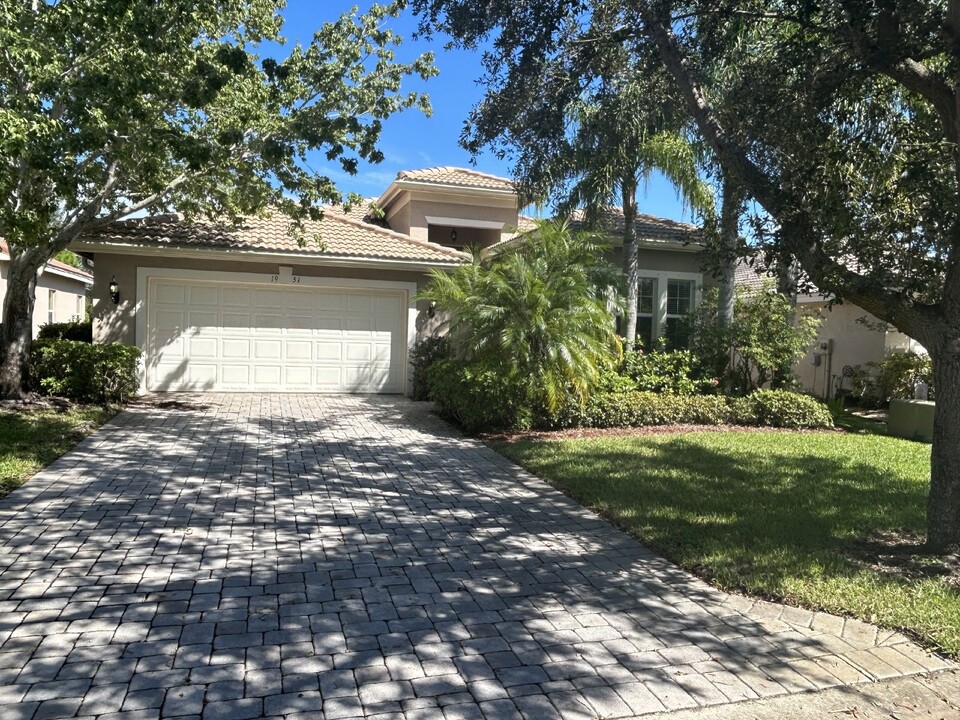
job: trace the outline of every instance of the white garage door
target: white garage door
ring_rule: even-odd
[[[148,391],[224,391],[402,393],[406,352],[406,292],[393,290],[314,287],[202,281],[153,277],[148,281],[146,336],[146,382]]]

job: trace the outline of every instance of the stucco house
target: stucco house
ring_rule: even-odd
[[[530,222],[519,214],[517,195],[511,180],[463,168],[442,167],[402,172],[375,201],[376,216],[365,207],[327,210],[323,221],[307,224],[304,244],[291,239],[286,218],[250,219],[237,228],[186,222],[173,215],[122,221],[78,240],[71,248],[95,259],[96,274],[93,292],[94,339],[98,342],[119,341],[144,349],[143,391],[277,391],[404,393],[410,392],[409,351],[428,322],[429,308],[412,300],[432,269],[451,268],[467,260],[463,248],[487,248],[513,240]],[[671,331],[674,321],[696,303],[703,280],[695,250],[683,240],[695,227],[645,216],[639,223],[644,284],[641,295],[641,321],[652,338]],[[117,302],[110,296],[110,282],[116,282]]]
[[[35,338],[40,327],[45,324],[81,320],[85,317],[88,289],[93,285],[94,279],[92,274],[57,260],[51,260],[46,265],[37,280],[35,305],[33,316],[33,333]],[[0,239],[0,303],[6,295],[10,259],[9,249],[5,242]]]

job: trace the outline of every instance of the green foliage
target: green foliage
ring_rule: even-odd
[[[352,10],[321,26],[307,45],[286,46],[282,34],[284,0],[128,0],[91,0],[83,2],[4,2],[0,8],[0,158],[0,235],[9,245],[13,259],[7,292],[18,296],[7,308],[0,340],[0,393],[13,396],[23,391],[18,355],[31,306],[26,279],[83,233],[137,212],[153,214],[175,210],[187,216],[228,222],[276,211],[291,218],[291,234],[303,243],[302,220],[319,218],[323,205],[343,200],[330,176],[333,172],[356,173],[360,160],[377,163],[384,159],[378,145],[384,120],[407,107],[430,112],[427,96],[401,88],[410,75],[426,79],[436,73],[429,53],[408,62],[396,61],[400,39],[385,25],[402,11],[403,2],[372,6],[365,15]],[[333,164],[326,174],[311,169]]]
[[[533,421],[533,411],[529,398],[529,387],[518,377],[505,375],[497,369],[484,368],[481,363],[471,363],[444,358],[432,364],[427,371],[429,394],[441,416],[457,424],[469,432],[506,429],[525,429],[530,427]]]
[[[139,385],[138,369],[141,355],[140,349],[118,343],[96,344],[71,340],[50,339],[36,341],[34,350],[32,374],[45,393],[64,397],[81,402],[106,403],[120,403],[137,393]]]
[[[411,361],[413,369],[412,382],[413,386],[412,399],[421,401],[430,399],[429,382],[429,369],[436,362],[448,358],[449,354],[449,343],[446,337],[427,337],[417,342],[411,352]]]
[[[734,399],[732,403],[732,419],[735,424],[756,425],[795,429],[824,428],[833,427],[833,418],[829,409],[825,404],[810,396],[783,390],[758,390],[745,397]]]
[[[721,396],[685,395],[663,394],[646,391],[636,391],[624,393],[597,393],[588,400],[575,423],[587,427],[607,428],[612,427],[635,427],[671,424],[694,424],[719,425],[729,422],[730,413],[728,400]]]
[[[572,235],[563,224],[542,223],[531,240],[484,263],[476,262],[458,267],[452,272],[433,271],[428,286],[418,295],[418,299],[435,302],[437,311],[447,318],[445,325],[452,359],[478,388],[461,390],[453,384],[442,383],[444,394],[490,390],[498,398],[502,388],[509,388],[529,414],[555,411],[572,397],[580,403],[597,381],[602,369],[612,364],[617,347],[611,310],[612,292],[618,278],[617,271],[602,260],[602,247],[586,237]],[[440,397],[438,388],[431,383],[432,398],[440,404],[459,401]],[[493,401],[479,403],[484,408],[494,408]]]
[[[764,386],[802,357],[815,339],[821,320],[815,317],[800,315],[795,318],[794,308],[786,297],[774,291],[768,283],[760,291],[737,287],[733,323],[722,327],[717,320],[717,290],[711,288],[698,308],[691,316],[691,349],[705,373],[715,372],[720,378],[723,389],[734,394],[745,394]]]
[[[635,351],[625,353],[620,370],[621,375],[633,380],[636,390],[681,395],[690,395],[714,387],[713,379],[704,381],[698,378],[693,353],[687,350],[667,351],[654,351],[649,352]]]
[[[853,392],[862,404],[874,406],[885,406],[892,398],[913,399],[919,383],[928,384],[928,399],[935,400],[935,389],[932,362],[929,356],[908,351],[892,353],[882,360],[858,366],[854,369],[853,383]]]
[[[55,259],[66,264],[79,269],[84,269],[83,259],[79,255],[68,250],[63,250],[55,254]]]
[[[87,320],[82,322],[49,323],[41,326],[37,336],[37,340],[56,339],[69,340],[90,343],[92,343],[92,321]]]

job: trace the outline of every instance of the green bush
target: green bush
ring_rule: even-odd
[[[533,414],[529,400],[529,388],[496,369],[490,369],[474,364],[445,359],[432,363],[427,372],[430,396],[441,416],[454,422],[470,432],[482,430],[525,429],[531,427]]]
[[[121,402],[136,393],[139,386],[138,369],[141,353],[141,349],[117,343],[105,344],[93,344],[72,340],[47,339],[34,342],[31,373],[35,384],[45,394],[61,396],[77,401],[98,403]]]
[[[693,354],[688,350],[668,351],[655,350],[650,352],[637,351],[626,353],[622,361],[620,373],[634,381],[636,390],[681,395],[690,395],[713,386],[712,381],[704,381],[696,377]]]
[[[88,320],[84,322],[73,322],[51,323],[46,324],[40,327],[37,338],[41,340],[53,339],[79,341],[80,342],[92,343],[92,322]]]
[[[434,363],[449,357],[449,340],[445,337],[427,337],[416,343],[411,353],[413,390],[412,395],[414,400],[430,400],[428,373],[430,366]]]
[[[588,400],[578,419],[580,425],[599,428],[652,426],[678,423],[716,425],[729,422],[729,401],[721,396],[709,396],[662,394],[643,391],[624,393],[597,393]]]
[[[885,406],[892,398],[912,399],[919,384],[925,382],[928,386],[928,399],[935,400],[935,391],[932,362],[929,356],[917,354],[913,352],[895,352],[878,362],[873,362],[858,366],[854,369],[852,394],[864,405]]]
[[[738,424],[767,426],[798,429],[807,428],[827,428],[833,426],[833,419],[827,406],[818,400],[809,396],[782,390],[758,390],[745,397],[735,399],[732,404],[732,421]]]

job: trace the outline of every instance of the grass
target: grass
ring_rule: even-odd
[[[676,563],[726,589],[735,589],[795,604],[858,617],[888,627],[904,629],[948,655],[960,656],[960,588],[940,577],[922,576],[910,579],[873,569],[871,563],[855,562],[858,550],[875,533],[923,534],[931,446],[872,434],[764,432],[733,431],[560,440],[527,438],[495,443],[496,449],[597,511]]]
[[[49,408],[0,408],[0,495],[0,499],[21,485],[42,468],[60,456],[116,414],[117,409],[94,406],[74,406],[64,410]]]

